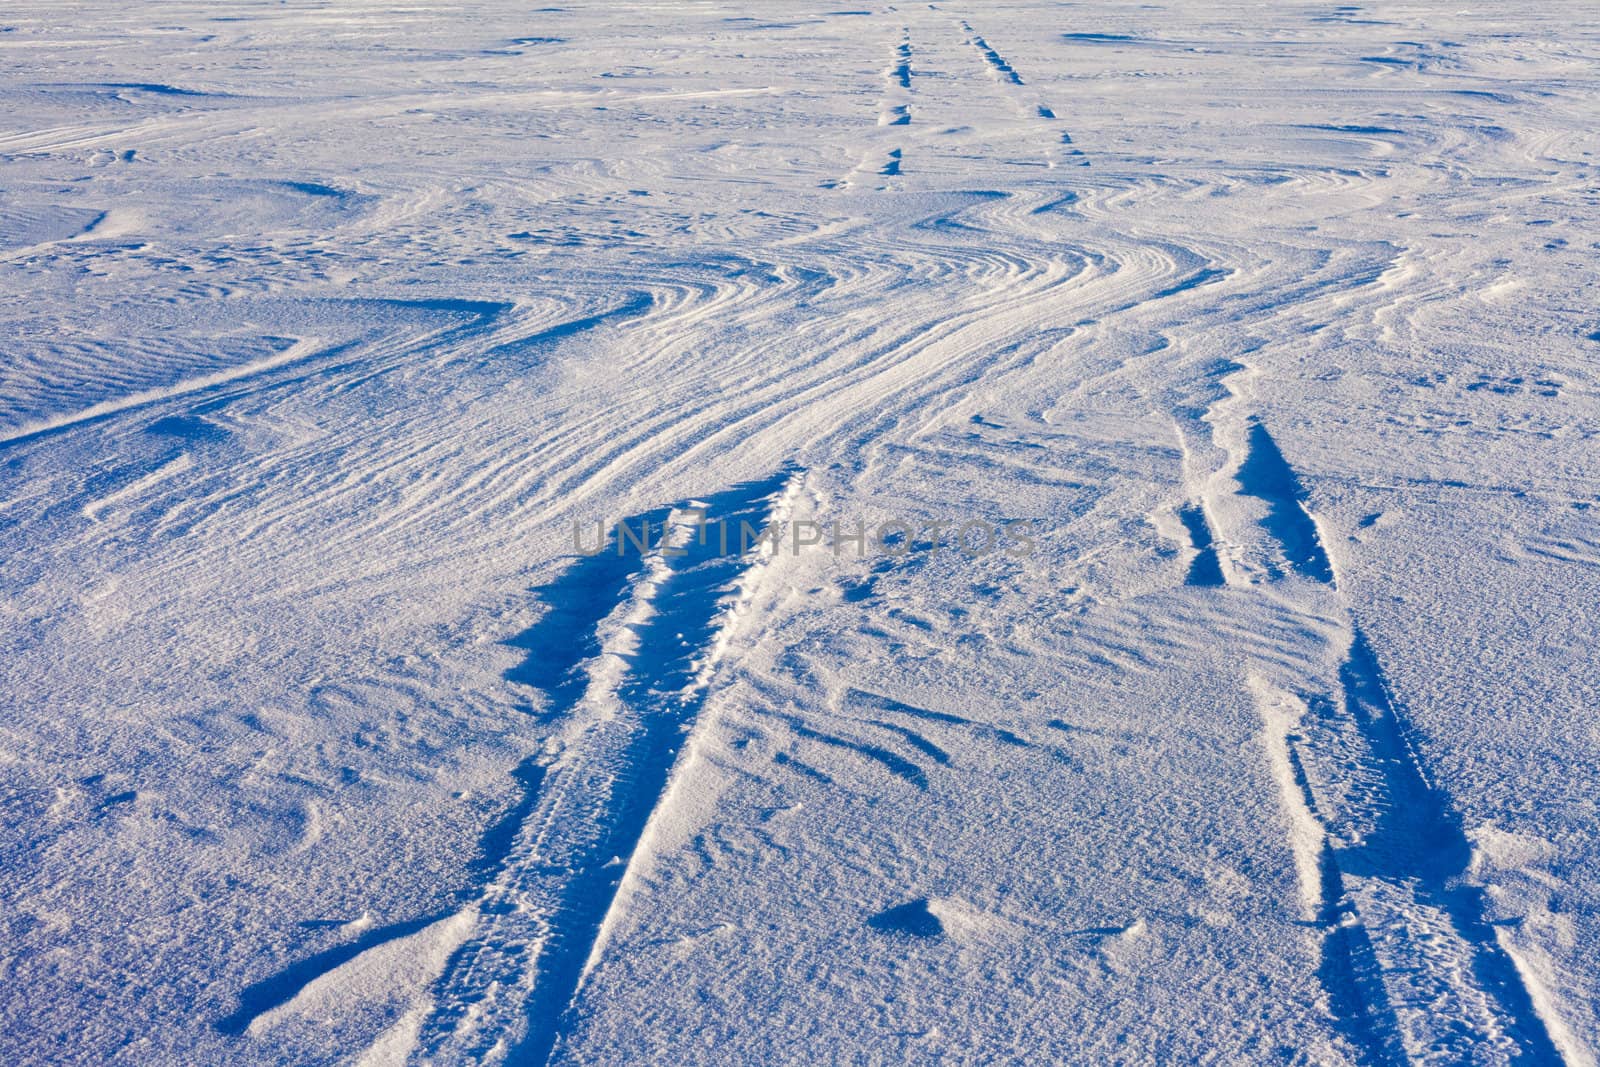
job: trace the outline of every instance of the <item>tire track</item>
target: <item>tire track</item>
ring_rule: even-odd
[[[960,20],[959,26],[966,36],[966,43],[978,53],[997,82],[1013,89],[1008,94],[1020,117],[1026,121],[1043,123],[1052,130],[1055,139],[1045,147],[1045,164],[1052,169],[1058,165],[1058,153],[1076,158],[1080,166],[1090,166],[1089,162],[1082,151],[1075,147],[1071,134],[1061,127],[1055,109],[1043,99],[1030,93],[1019,93],[1014,90],[1026,89],[1027,83],[1009,60],[1002,54],[966,20]]]
[[[1020,87],[1026,84],[1013,66],[982,36],[977,33],[969,23],[963,20],[960,24],[962,29],[968,34],[967,42],[981,54],[998,80]]]
[[[1483,888],[1468,881],[1472,847],[1448,797],[1428,776],[1373,651],[1337,589],[1335,571],[1300,480],[1261,421],[1249,412],[1238,382],[1251,374],[1245,368],[1223,382],[1230,394],[1208,409],[1216,444],[1231,460],[1199,490],[1202,506],[1184,520],[1196,537],[1218,546],[1226,583],[1275,598],[1302,616],[1307,634],[1325,633],[1326,651],[1300,664],[1250,659],[1245,674],[1266,728],[1265,741],[1287,815],[1306,919],[1322,928],[1322,983],[1343,1035],[1363,1063],[1564,1062],[1537,1007],[1486,917]]]
[[[594,555],[582,558],[541,595],[551,612],[518,642],[530,656],[509,678],[541,688],[567,723],[547,760],[518,772],[536,791],[518,824],[501,832],[494,873],[471,906],[477,915],[475,932],[451,961],[436,991],[433,1014],[422,1027],[417,1054],[424,1062],[545,1062],[557,1047],[585,974],[603,947],[607,918],[630,862],[666,791],[677,753],[702,704],[729,627],[751,597],[762,558],[740,552],[752,534],[782,520],[801,475],[790,470],[704,499],[624,520],[617,535]],[[637,564],[625,556],[640,529],[659,531],[660,540]]]
[[[911,124],[912,84],[912,45],[909,27],[903,27],[901,40],[893,47],[888,64],[882,72],[884,89],[877,121],[877,127],[905,128]],[[895,145],[881,154],[873,148],[867,149],[854,169],[841,180],[825,183],[828,187],[846,189],[855,187],[868,177],[899,177],[904,151],[903,145]]]

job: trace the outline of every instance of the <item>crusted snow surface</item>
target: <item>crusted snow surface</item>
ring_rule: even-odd
[[[8,0],[0,32],[0,1058],[8,1064],[1085,1063],[1594,1064],[1600,1043],[1600,524],[1600,320],[1592,285],[1600,259],[1600,18],[1591,4],[1291,3],[598,3]]]

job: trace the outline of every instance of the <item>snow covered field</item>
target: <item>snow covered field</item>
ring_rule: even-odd
[[[1600,337],[1600,10],[1575,0],[1533,6],[1437,4],[687,1],[533,7],[499,0],[7,0],[0,17],[0,1053],[4,1064],[619,1063],[1595,1063],[1600,1043]],[[744,555],[719,537],[777,525],[777,536]]]

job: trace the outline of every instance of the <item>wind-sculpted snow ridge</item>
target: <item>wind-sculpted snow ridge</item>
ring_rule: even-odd
[[[6,0],[0,20],[0,1063],[774,1063],[1595,1063],[1600,1044],[1600,658],[1600,414],[1595,5],[1104,3],[601,3]],[[725,518],[912,523],[892,544],[741,560],[698,541],[697,502]],[[1032,526],[1031,553],[955,551],[957,530]],[[673,536],[642,551],[591,524],[620,513]]]
[[[753,536],[782,523],[801,474],[788,471],[699,500],[622,520],[597,554],[581,559],[539,595],[549,608],[545,619],[517,641],[529,658],[507,677],[541,689],[562,726],[542,759],[518,772],[531,791],[521,822],[497,832],[502,842],[489,850],[493,875],[471,907],[477,919],[471,936],[451,960],[435,992],[433,1014],[422,1027],[417,1057],[426,1062],[501,1062],[543,1064],[556,1046],[592,958],[603,951],[606,916],[667,786],[676,755],[693,723],[733,625],[750,597],[770,541],[751,545]],[[647,554],[638,551],[653,536],[657,538]]]

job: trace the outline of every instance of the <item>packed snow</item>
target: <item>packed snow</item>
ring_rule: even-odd
[[[1226,1063],[1595,1065],[1600,1037],[1600,399],[1600,10],[1577,0],[1538,5],[1056,2],[527,4],[377,0],[7,0],[0,17],[0,1052],[5,1064]]]

